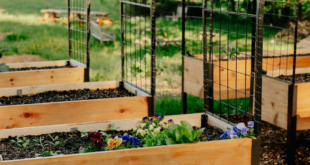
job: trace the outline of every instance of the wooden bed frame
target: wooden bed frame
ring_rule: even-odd
[[[124,87],[129,91],[138,95],[133,97],[126,97],[102,99],[86,100],[79,101],[57,102],[47,103],[31,104],[7,106],[0,106],[0,129],[7,129],[27,127],[31,127],[52,125],[76,123],[105,121],[108,120],[114,120],[135,118],[143,116],[148,116],[149,108],[149,100],[151,96],[140,90],[125,82]],[[0,88],[0,97],[5,96],[15,96],[18,90],[22,90],[23,95],[31,95],[48,91],[55,91],[74,90],[87,88],[91,90],[116,88],[119,87],[119,81],[107,81],[105,82],[96,82],[80,83],[66,84],[48,85],[27,87],[9,88]]]
[[[61,61],[32,62],[20,63],[8,63],[7,65],[11,68],[35,67],[58,66],[66,66],[68,62],[72,66],[77,66],[74,68],[68,68],[52,69],[34,70],[20,71],[4,72],[0,73],[0,88],[15,87],[19,87],[39,85],[61,84],[64,83],[75,83],[84,82],[85,71],[86,67],[73,60],[67,61],[66,59]]]
[[[59,165],[92,164],[115,164],[149,164],[154,165],[161,164],[165,165],[178,164],[195,164],[216,165],[231,164],[254,165],[259,165],[259,160],[260,140],[255,140],[248,138],[243,139],[223,140],[185,144],[172,145],[144,148],[118,150],[71,155],[17,160],[0,162],[0,165],[24,165],[28,164],[35,165],[43,164],[50,165],[55,164]],[[26,128],[4,130],[0,130],[0,138],[6,138],[9,136],[34,135],[38,135],[56,132],[68,132],[73,128],[83,131],[108,130],[111,123],[121,127],[122,130],[129,130],[136,126],[138,122],[141,122],[141,118],[137,119],[119,120],[93,123],[85,123],[61,125]],[[165,116],[165,120],[172,119],[179,124],[180,120],[185,120],[194,126],[201,127],[201,114],[189,114],[185,115]],[[208,124],[219,128],[223,130],[231,126],[211,116],[208,116]]]

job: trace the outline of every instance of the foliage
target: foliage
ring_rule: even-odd
[[[112,123],[108,126],[110,126],[110,130],[114,131],[118,131],[116,130],[120,129],[120,127],[116,127],[114,123]]]
[[[9,66],[8,66],[4,63],[0,63],[0,72],[8,72],[9,70]],[[1,48],[0,51],[0,58],[2,58],[4,52],[6,51],[10,51],[10,49],[8,48]]]
[[[224,134],[222,134],[220,138],[223,139],[230,139],[247,138],[255,138],[254,129],[254,124],[256,124],[252,121],[249,121],[248,124],[247,128],[244,123],[235,124],[233,128],[233,130],[227,129]]]
[[[89,152],[102,151],[104,146],[104,137],[100,131],[95,132],[97,133],[88,133],[87,138],[86,136],[85,140],[87,143],[84,149],[86,151],[84,152]],[[83,133],[82,136],[83,138]]]
[[[32,140],[37,144],[34,145],[41,146],[42,149],[44,149],[44,145],[45,146],[49,144],[43,144],[43,140],[44,140],[42,136],[41,135],[39,139],[36,138]]]
[[[224,53],[226,53],[228,58],[228,60],[233,60],[231,59],[236,58],[236,56],[240,54],[239,51],[239,50],[234,44],[230,43],[225,47],[227,47],[227,51],[225,50],[224,49]]]
[[[29,147],[30,143],[30,139],[25,138],[27,137],[21,136],[21,138],[17,137],[16,136],[16,140],[11,140],[12,145],[13,144],[17,144],[16,145],[21,148],[26,149]]]
[[[50,138],[51,138],[53,142],[50,142],[52,145],[57,146],[61,144],[61,141],[58,140],[60,140],[58,136],[57,135],[54,139],[50,134],[48,134]]]

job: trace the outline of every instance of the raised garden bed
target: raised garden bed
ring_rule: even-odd
[[[242,138],[244,139],[222,140],[218,140],[186,144],[167,145],[163,146],[128,149],[124,149],[77,154],[69,153],[69,155],[46,157],[27,159],[11,160],[0,162],[0,164],[15,164],[13,165],[23,164],[99,164],[103,162],[106,164],[194,164],[220,164],[241,164],[246,165],[255,164],[259,165],[259,140],[254,140],[250,138]],[[135,119],[110,121],[93,123],[85,123],[64,125],[48,126],[27,128],[4,130],[0,130],[0,139],[17,136],[28,135],[35,136],[45,134],[57,135],[64,134],[70,134],[74,137],[79,135],[78,131],[71,133],[58,133],[61,132],[69,132],[70,130],[89,131],[100,130],[104,131],[111,130],[111,123],[125,131],[131,129],[141,122],[141,118]],[[175,123],[179,124],[181,120],[185,120],[195,127],[200,127],[205,124],[201,122],[202,114],[191,114],[187,115],[165,116],[165,121],[172,118]],[[211,116],[208,116],[208,125],[216,127],[222,131],[228,127],[231,128],[231,126]]]
[[[45,85],[55,84],[70,83],[75,83],[84,82],[85,75],[85,71],[86,67],[73,60],[68,61],[64,60],[65,61],[52,61],[36,62],[14,63],[7,63],[11,71],[7,72],[0,72],[0,88],[13,87],[22,87],[26,86]]]
[[[287,129],[288,123],[287,125],[288,119],[288,107],[290,103],[292,103],[295,111],[293,115],[297,117],[297,130],[305,130],[310,129],[310,104],[309,100],[310,96],[309,87],[310,89],[310,82],[301,83],[295,84],[294,88],[296,92],[293,95],[293,100],[289,100],[289,93],[290,83],[283,80],[276,79],[268,75],[272,75],[276,77],[280,76],[278,71],[274,71],[278,73],[266,72],[268,73],[263,78],[262,99],[263,97],[262,106],[262,119],[270,123],[285,129]],[[304,69],[297,69],[295,73],[300,73],[304,71]]]
[[[119,81],[108,81],[106,82],[99,82],[79,83],[67,84],[47,85],[26,87],[4,88],[0,88],[0,97],[6,96],[6,98],[1,98],[3,106],[0,106],[0,130],[4,129],[31,127],[53,125],[64,124],[90,122],[136,118],[142,116],[148,116],[149,108],[149,101],[150,95],[125,82],[123,92],[119,93]],[[17,90],[21,90],[24,97],[17,96]]]
[[[249,95],[246,96],[244,93],[250,93],[251,81],[251,77],[249,76],[251,73],[251,60],[239,60],[235,61],[228,61],[214,62],[213,74],[214,86],[214,99],[219,99],[221,92],[221,99],[229,99],[249,97]],[[203,98],[203,60],[187,56],[184,56],[184,92],[198,97]],[[263,58],[263,69],[270,73],[274,70],[279,70],[281,68],[286,68],[288,69],[281,72],[291,72],[292,69],[293,57],[286,57],[284,58]],[[296,68],[299,68],[301,72],[301,70],[309,70],[310,56],[298,56],[296,59]],[[222,87],[220,90],[217,82],[232,89],[237,89],[242,92],[237,92],[237,98],[236,95],[235,90],[229,90],[229,95],[227,95],[227,88]],[[227,72],[227,67],[232,70]],[[239,67],[236,69],[236,65]],[[237,70],[238,74],[235,73]],[[278,76],[278,74],[273,76]],[[279,71],[276,73],[280,73]],[[274,74],[277,72],[275,71]],[[244,75],[247,74],[247,76]]]

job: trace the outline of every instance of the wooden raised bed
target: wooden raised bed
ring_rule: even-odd
[[[214,78],[213,76],[214,81],[223,85],[220,90],[218,84],[214,83],[214,99],[234,99],[236,96],[235,90],[231,90],[237,88],[240,92],[237,93],[237,98],[244,98],[246,93],[250,93],[251,77],[244,74],[251,75],[251,60],[239,60],[237,61],[228,61],[214,62]],[[203,98],[203,60],[187,56],[184,56],[184,92],[198,97]],[[282,68],[288,68],[288,72],[292,67],[293,57],[283,58],[267,58],[263,59],[263,69],[267,71],[278,70]],[[296,68],[301,68],[308,69],[310,61],[310,56],[300,56],[296,58]],[[229,94],[227,97],[227,89],[223,86],[228,86],[233,89],[229,89]],[[227,67],[234,71],[228,71],[228,77],[227,74]],[[237,74],[235,72],[236,70],[240,73]],[[239,68],[236,69],[236,63]],[[221,69],[219,66],[225,67]],[[220,97],[220,91],[221,93],[221,98]],[[237,84],[235,83],[237,79]],[[273,66],[276,65],[277,67]],[[247,70],[244,69],[247,68]],[[249,95],[246,96],[249,97]]]
[[[269,76],[263,76],[262,101],[262,120],[269,122],[282,128],[287,129],[288,115],[288,110],[289,102],[293,103],[295,114],[297,118],[297,130],[305,130],[310,129],[310,100],[309,102],[310,94],[310,83],[303,83],[295,84],[295,91],[294,95],[293,100],[289,100],[289,86],[290,84],[284,81],[279,80]]]
[[[52,125],[76,123],[90,122],[110,120],[114,120],[136,118],[143,116],[148,116],[149,101],[150,95],[124,82],[124,87],[129,91],[133,93],[137,93],[137,96],[131,97],[124,97],[104,99],[84,100],[80,101],[58,102],[49,103],[31,104],[7,106],[0,106],[0,129],[8,129],[26,127],[31,127]],[[66,84],[50,85],[26,87],[10,88],[4,88],[0,89],[0,97],[5,96],[15,96],[18,89],[22,89],[23,95],[31,95],[48,91],[78,90],[87,88],[91,90],[116,88],[119,87],[119,81],[109,81],[107,82],[96,82],[80,83]]]
[[[107,151],[83,154],[70,155],[51,157],[27,159],[0,162],[1,165],[21,165],[30,164],[35,165],[44,164],[48,165],[55,164],[59,165],[82,164],[147,164],[157,165],[158,164],[168,165],[175,164],[194,164],[217,165],[230,164],[255,165],[259,165],[259,154],[260,140],[255,140],[248,138],[244,139],[222,140],[189,144],[171,145],[155,147],[132,149]],[[7,138],[8,136],[37,135],[58,132],[69,132],[72,128],[76,128],[81,131],[108,130],[111,123],[121,127],[122,130],[128,130],[133,128],[142,118],[136,119],[110,121],[95,123],[74,124],[38,127],[16,129],[4,130],[0,130],[0,138]],[[201,114],[190,114],[188,115],[165,116],[165,120],[172,119],[178,124],[182,120],[188,121],[191,125],[201,127]],[[223,130],[231,126],[211,116],[208,116],[208,124],[215,126]]]
[[[74,68],[68,68],[50,69],[34,70],[18,71],[4,72],[0,73],[0,88],[13,87],[21,87],[25,86],[44,85],[54,84],[71,83],[75,83],[84,82],[84,78],[85,72],[86,67],[73,60],[68,61],[64,60],[62,61],[51,61],[37,62],[15,63],[8,63],[7,65],[11,68],[37,67],[56,66],[66,66],[68,62],[72,66],[77,66]]]

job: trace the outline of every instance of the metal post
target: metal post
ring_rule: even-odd
[[[251,50],[251,73],[254,73],[255,71],[255,51],[256,51],[255,47],[256,41],[256,37],[252,37]],[[251,86],[250,91],[250,113],[254,113],[254,92],[255,86],[252,86],[256,83],[252,82],[255,80],[251,78],[250,82]],[[254,17],[252,19],[252,36],[256,36],[256,31],[257,27],[256,22],[257,24],[257,19],[258,18]],[[253,0],[252,3],[252,14],[256,14],[257,12],[257,0]]]
[[[69,40],[68,38],[69,52],[69,60],[71,60],[71,22],[70,18],[71,6],[70,0],[68,0],[68,36]]]
[[[87,0],[87,40],[86,61],[86,67],[84,73],[84,80],[85,82],[89,82],[90,80],[89,74],[90,62],[90,16],[91,0]]]
[[[259,0],[258,3],[258,7],[257,14],[255,14],[259,17],[255,20],[257,20],[256,37],[255,59],[255,85],[254,83],[255,89],[255,104],[254,121],[256,122],[255,127],[255,133],[257,138],[259,139],[261,135],[261,116],[262,96],[262,67],[263,47],[263,28],[264,20],[263,22],[264,14],[264,7],[265,1],[263,0]]]
[[[186,22],[185,15],[185,9],[186,3],[185,5],[185,0],[182,0],[182,112],[183,114],[187,114],[187,93],[184,92],[185,87],[184,80],[184,74],[185,76],[184,68],[185,70],[184,65],[185,67],[184,62],[184,56],[186,55],[185,50],[185,43],[186,45],[185,36],[185,20]]]
[[[121,72],[122,80],[120,84],[120,88],[123,89],[124,87],[124,81],[125,77],[124,79],[125,74],[124,65],[125,65],[124,56],[124,22],[123,17],[124,13],[123,8],[124,10],[123,5],[125,5],[121,2],[123,1],[121,0],[120,5],[120,9],[121,13],[120,15],[121,19],[120,17],[121,21]]]
[[[149,106],[150,106],[149,111],[149,116],[153,116],[155,113],[155,103],[156,79],[156,58],[156,21],[155,16],[156,4],[156,0],[152,0],[151,3],[150,13],[151,19],[151,45],[152,43],[151,48],[151,91],[152,99]]]

